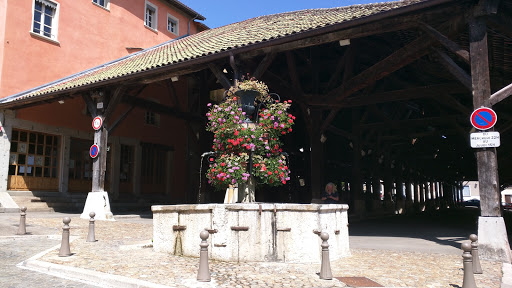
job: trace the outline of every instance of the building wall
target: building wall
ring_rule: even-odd
[[[479,186],[479,182],[477,181],[469,181],[464,183],[464,190],[467,191],[469,190],[469,195],[463,193],[463,197],[464,201],[472,199],[480,199]]]
[[[163,194],[169,194],[170,199],[179,203],[186,199],[187,177],[186,163],[187,159],[187,144],[186,140],[187,126],[186,122],[171,115],[158,114],[159,125],[150,125],[145,123],[145,115],[148,110],[136,106],[128,115],[109,135],[109,141],[111,159],[109,179],[113,181],[109,183],[111,191],[114,195],[119,195],[119,150],[121,144],[135,146],[134,178],[132,194],[143,194],[148,191],[141,191],[141,144],[148,143],[169,147],[173,150],[167,157],[173,160],[168,163],[166,178],[169,180],[165,190],[159,191]],[[67,172],[69,168],[69,137],[89,140],[92,146],[93,140],[92,117],[87,114],[86,104],[78,94],[75,98],[65,99],[63,104],[56,102],[20,109],[7,118],[10,132],[12,128],[52,134],[61,136],[61,154],[59,188],[59,192],[68,192],[67,185]],[[160,104],[185,111],[184,107],[187,107],[187,82],[186,77],[180,77],[180,81],[173,83],[176,93],[176,98],[170,95],[168,87],[160,82],[150,85],[137,97],[148,100],[154,101]],[[114,123],[130,106],[127,103],[120,102],[110,118],[110,124]],[[6,137],[4,144],[6,153],[4,160],[0,160],[0,166],[3,168],[8,166],[9,142]],[[109,127],[109,123],[105,122],[106,127]]]
[[[192,20],[190,16],[174,8],[166,1],[151,0],[150,2],[158,7],[158,25],[156,31],[148,28],[144,24],[145,0],[111,0],[109,10],[103,8],[95,4],[90,0],[81,1],[67,0],[51,1],[59,4],[58,34],[57,41],[51,41],[35,34],[30,32],[33,19],[34,0],[0,0],[0,40],[3,40],[0,45],[0,98],[20,92],[102,64],[138,51],[178,37],[167,30],[166,22],[168,13],[179,20],[179,37],[187,33],[188,23]],[[191,34],[196,33],[199,29],[196,22],[191,21]]]

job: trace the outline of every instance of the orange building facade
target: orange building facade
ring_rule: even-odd
[[[197,32],[205,29],[204,25],[193,20],[204,20],[204,17],[177,1],[157,0],[92,0],[84,1],[62,0],[58,1],[44,0],[19,1],[15,0],[0,0],[0,82],[0,98],[8,96],[61,78],[153,46],[163,42]]]
[[[109,62],[167,41],[199,32],[208,28],[195,20],[205,20],[203,16],[178,1],[138,0],[90,0],[86,1],[64,0],[32,0],[28,1],[0,0],[0,97],[5,98],[49,82],[101,65],[110,65]],[[1,114],[2,155],[0,159],[0,175],[6,175],[7,181],[0,181],[0,191],[16,190],[25,191],[48,191],[66,193],[91,192],[92,159],[88,152],[94,140],[94,131],[91,126],[92,119],[85,101],[80,96],[56,102],[13,110],[4,110]],[[143,196],[147,194],[171,195],[174,202],[185,201],[186,170],[177,168],[185,165],[188,146],[186,137],[176,137],[188,133],[185,121],[147,109],[142,109],[127,102],[118,104],[112,115],[109,129],[105,188],[114,199],[127,195]],[[152,84],[135,96],[166,106],[187,107],[190,94],[190,79],[182,77],[168,81],[168,86]],[[169,96],[172,89],[174,97]]]

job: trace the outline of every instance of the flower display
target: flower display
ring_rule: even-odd
[[[248,75],[244,75],[239,83],[237,87],[233,86],[227,91],[227,97],[234,97],[237,91],[249,91],[253,90],[258,92],[258,95],[255,100],[261,102],[263,102],[268,96],[269,92],[269,88],[264,82],[256,80],[257,79]]]
[[[256,161],[253,165],[253,175],[258,178],[260,183],[264,183],[272,186],[276,186],[284,184],[290,180],[289,173],[290,175],[290,171],[286,161],[286,157],[283,155],[279,155],[277,156],[265,158],[256,156]]]
[[[219,189],[227,188],[228,186],[247,182],[250,176],[249,171],[250,154],[252,158],[251,174],[258,182],[274,186],[285,184],[290,180],[290,172],[286,158],[282,153],[282,143],[279,137],[291,132],[296,117],[287,112],[291,105],[291,101],[277,101],[268,95],[268,87],[262,82],[251,78],[240,82],[238,87],[229,89],[224,102],[217,104],[208,104],[209,110],[207,114],[208,120],[206,130],[214,133],[212,148],[217,156],[210,164],[207,174],[208,182]],[[256,115],[247,115],[242,110],[237,91],[244,90],[258,90],[259,92],[253,103],[258,108]]]
[[[292,131],[292,126],[295,120],[295,116],[286,112],[291,104],[291,100],[287,101],[277,102],[269,104],[263,109],[259,111],[259,115],[258,124],[264,129],[274,136],[284,135]]]
[[[250,175],[247,169],[247,164],[249,157],[247,153],[241,153],[239,154],[223,154],[217,158],[215,162],[211,164],[208,170],[207,175],[210,183],[218,187],[225,188],[229,185],[233,185],[239,183],[246,182]]]

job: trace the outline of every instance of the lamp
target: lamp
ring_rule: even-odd
[[[235,95],[237,95],[239,99],[239,105],[240,105],[243,112],[245,112],[247,117],[245,121],[247,122],[251,122],[250,118],[248,117],[253,115],[256,109],[254,105],[255,100],[257,95],[259,95],[259,91],[249,90],[239,90],[235,92]]]

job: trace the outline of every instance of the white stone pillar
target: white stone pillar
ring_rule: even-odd
[[[4,192],[7,191],[8,173],[9,169],[10,147],[10,141],[12,134],[12,130],[13,120],[15,117],[15,112],[10,110],[2,110],[0,113],[0,124],[1,128],[0,137],[0,192]]]
[[[508,241],[506,228],[503,217],[479,217],[478,224],[478,230],[479,256],[483,259],[495,261],[496,260],[507,263],[511,263],[512,256],[509,243]]]

